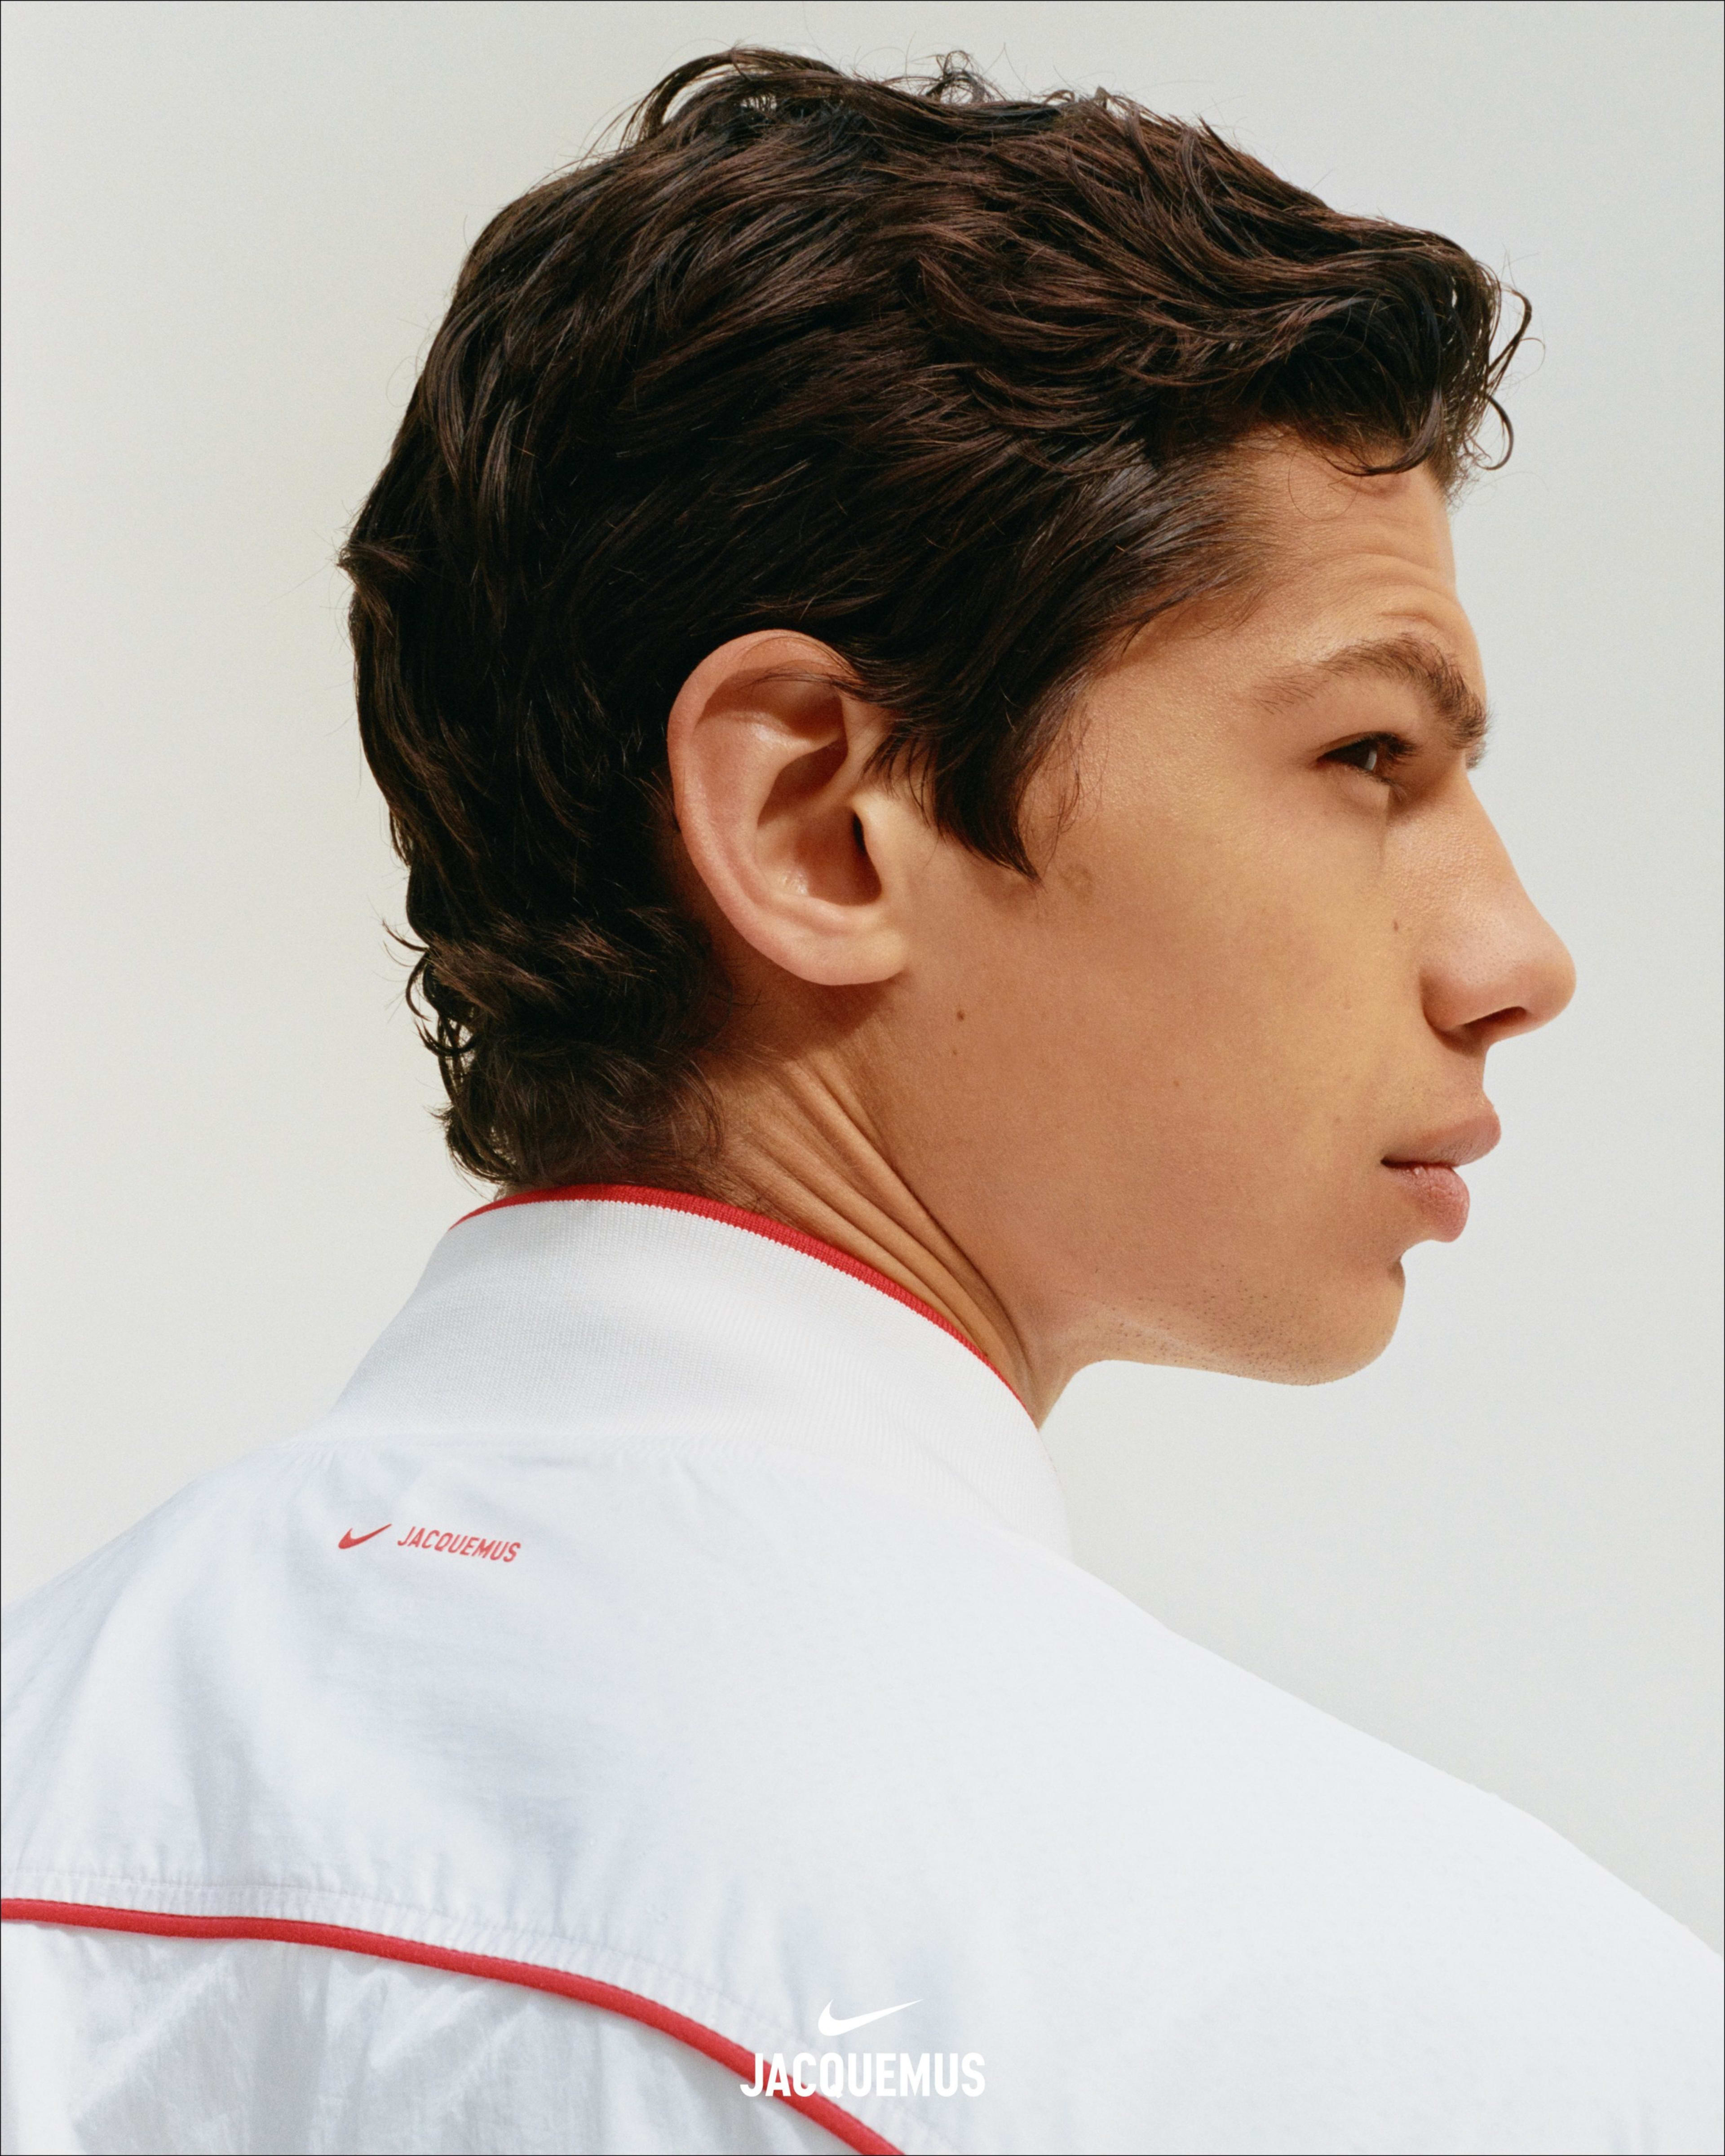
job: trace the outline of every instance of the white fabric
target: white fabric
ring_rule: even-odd
[[[621,1987],[751,2053],[869,2057],[870,2092],[841,2100],[840,2139],[910,2150],[1706,2150],[1718,2148],[1718,1962],[1694,1939],[1532,1820],[1337,1724],[1179,1640],[1070,1563],[1053,1475],[1023,1409],[965,1347],[877,1289],[741,1227],[641,1205],[583,1200],[490,1211],[450,1231],[414,1296],[323,1424],[203,1481],[18,1609],[7,1656],[7,1896],[182,1916],[331,1925]],[[670,2035],[521,1985],[305,1944],[156,1938],[32,1922],[7,1926],[18,1956],[7,2145],[22,2149],[815,2148],[829,2138]],[[485,1539],[499,1554],[466,1557],[407,1543],[413,1526]],[[829,2040],[816,2026],[908,2002],[903,2010]],[[970,2054],[981,2093],[935,2089]],[[929,2054],[929,2092],[897,2086]]]
[[[470,2152],[660,2151],[792,2152],[841,2149],[844,2143],[782,2103],[745,2100],[731,2071],[657,2030],[617,2014],[509,1984],[352,1953],[254,1940],[207,1942],[12,1922],[4,1927],[8,2147],[30,2150],[227,2152],[249,2150]]]

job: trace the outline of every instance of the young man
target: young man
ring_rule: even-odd
[[[1312,1383],[1358,1368],[1391,1336],[1409,1245],[1461,1231],[1464,1166],[1495,1142],[1486,1052],[1562,1009],[1569,962],[1523,894],[1469,783],[1486,721],[1481,660],[1455,588],[1445,504],[1473,465],[1507,356],[1493,280],[1441,238],[1335,213],[1211,136],[1107,98],[1006,104],[961,73],[910,90],[757,53],[682,69],[649,99],[624,146],[515,203],[480,237],[349,551],[363,738],[393,814],[455,1156],[507,1194],[450,1230],[413,1296],[323,1424],[194,1486],[18,1613],[9,1675],[10,2146],[33,2149],[1691,2150],[1717,2147],[1717,1963],[1701,1946],[1541,1826],[1193,1650],[1074,1567],[1039,1423],[1076,1368],[1114,1356]]]

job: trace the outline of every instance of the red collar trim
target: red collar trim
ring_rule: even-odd
[[[696,1194],[628,1184],[595,1184],[532,1190],[500,1199],[460,1217],[454,1224],[510,1207],[551,1202],[605,1201],[692,1214],[750,1232],[794,1250],[875,1289],[927,1319],[963,1346],[1004,1383],[1007,1382],[968,1338],[942,1314],[883,1273],[822,1240],[771,1218]]]

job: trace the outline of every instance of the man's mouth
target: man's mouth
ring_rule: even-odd
[[[1461,1166],[1486,1156],[1499,1142],[1502,1124],[1488,1105],[1482,1112],[1437,1131],[1384,1159],[1383,1165],[1395,1176],[1426,1217],[1432,1239],[1449,1242],[1461,1235],[1469,1217],[1470,1194],[1457,1170]]]

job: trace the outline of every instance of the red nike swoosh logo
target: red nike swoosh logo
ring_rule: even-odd
[[[349,1532],[345,1532],[337,1547],[344,1551],[358,1546],[384,1532],[393,1522],[386,1522],[383,1526],[364,1535],[355,1537]]]

